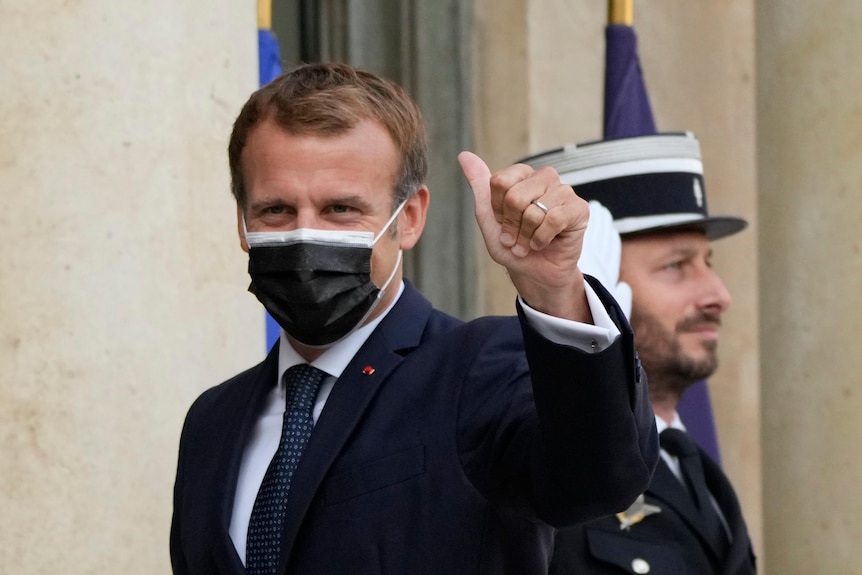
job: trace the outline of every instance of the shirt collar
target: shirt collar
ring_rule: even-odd
[[[674,411],[674,416],[672,421],[670,425],[661,417],[655,416],[657,431],[659,434],[666,429],[670,427],[671,428],[682,430],[683,431],[687,431],[678,413]]]

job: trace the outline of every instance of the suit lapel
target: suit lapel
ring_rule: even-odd
[[[696,519],[698,513],[690,496],[680,481],[673,473],[663,459],[659,458],[652,482],[648,490],[653,496],[663,501],[677,511],[692,528],[698,528]]]
[[[398,302],[371,335],[336,382],[312,434],[301,462],[292,481],[287,506],[287,519],[283,538],[284,550],[280,572],[286,571],[293,546],[304,518],[328,471],[390,373],[400,364],[404,356],[418,346],[432,309],[430,303],[406,282],[405,290]],[[373,367],[373,373],[369,375],[363,369],[367,366]]]
[[[731,545],[724,562],[724,568],[722,572],[728,574],[748,573],[754,570],[747,566],[751,566],[751,546],[740,505],[730,482],[719,466],[704,454],[704,471],[708,485],[720,508],[728,526],[732,540]]]
[[[697,535],[715,558],[721,558],[719,550],[715,548],[709,538],[699,512],[695,506],[691,496],[679,480],[670,469],[664,460],[660,458],[654,474],[653,480],[648,492],[672,507]]]
[[[214,546],[215,562],[228,574],[243,575],[245,570],[230,536],[229,530],[240,468],[245,448],[263,407],[268,393],[276,383],[279,345],[277,342],[263,362],[248,372],[248,379],[237,386],[235,395],[229,403],[231,409],[221,414],[218,428],[231,435],[222,443],[223,447],[219,469],[223,471],[223,476],[209,488],[217,490],[218,514],[218,523],[216,537],[219,544]]]

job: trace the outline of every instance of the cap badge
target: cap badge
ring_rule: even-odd
[[[693,180],[693,191],[696,203],[699,208],[703,208],[703,200],[704,196],[702,188],[699,182],[698,178],[694,177]]]

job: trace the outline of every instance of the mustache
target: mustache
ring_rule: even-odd
[[[721,326],[721,321],[720,314],[707,312],[698,312],[697,314],[688,317],[682,320],[677,326],[678,331],[685,331],[696,330],[704,328],[717,328]]]

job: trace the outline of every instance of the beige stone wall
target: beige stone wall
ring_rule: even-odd
[[[710,380],[725,469],[737,487],[757,550],[762,560],[761,468],[758,319],[758,235],[755,150],[754,9],[752,0],[732,2],[692,2],[688,0],[635,0],[635,28],[639,36],[641,60],[658,127],[662,130],[692,130],[702,143],[711,212],[741,215],[752,224],[746,232],[716,243],[714,262],[735,300],[725,317],[721,349],[721,370]],[[606,2],[505,0],[504,7],[490,0],[477,0],[478,150],[497,168],[522,156],[571,142],[601,138]],[[513,295],[505,277],[485,259],[488,271],[487,306],[494,313],[511,313]]]
[[[256,25],[254,4],[219,0],[151,0],[144,2],[89,1],[0,3],[0,572],[33,574],[114,573],[147,575],[170,572],[167,546],[177,442],[185,410],[200,391],[246,366],[263,354],[262,312],[252,296],[245,296],[245,260],[236,240],[234,208],[229,194],[225,147],[233,117],[257,81]]]
[[[757,111],[760,206],[762,352],[763,358],[764,503],[767,547],[772,573],[862,573],[858,547],[862,537],[862,459],[859,452],[862,427],[862,354],[854,350],[862,333],[862,101],[862,68],[859,64],[862,3],[834,1],[808,3],[781,0],[757,3],[758,87]]]

